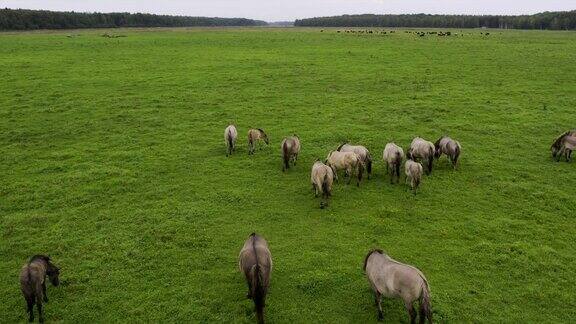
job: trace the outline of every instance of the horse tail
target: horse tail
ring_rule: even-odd
[[[366,159],[367,168],[367,172],[368,176],[370,176],[372,172],[372,158],[369,152],[367,152]]]
[[[431,146],[429,149],[428,164],[428,170],[429,174],[431,173],[433,168],[434,154],[434,150]]]
[[[322,185],[323,195],[326,197],[330,197],[331,195],[330,189],[328,185],[328,173],[327,171],[323,178]]]
[[[231,131],[232,130],[229,130],[227,135],[227,139],[229,150],[232,150],[233,148],[233,137]]]
[[[395,164],[395,168],[396,176],[399,177],[400,177],[400,170],[402,161],[402,157],[399,151],[397,151],[396,154]]]
[[[264,282],[255,244],[255,234],[253,234],[253,242],[252,240],[254,255],[255,255],[256,263],[252,268],[251,271],[253,274],[252,283],[251,287],[252,289],[251,296],[252,294],[256,310],[258,323],[264,323],[263,312],[265,304],[265,298],[266,292],[263,283]]]
[[[361,181],[362,181],[362,178],[364,170],[364,163],[360,160],[358,160],[357,169],[358,167],[358,175],[357,180],[358,178],[357,186],[359,186]]]
[[[455,149],[453,161],[454,167],[456,167],[459,157],[461,148],[460,149],[460,145],[456,145],[456,147]]]
[[[282,145],[283,161],[284,165],[283,168],[284,170],[289,168],[289,162],[290,158],[289,149],[287,141],[284,141]]]
[[[423,281],[421,294],[420,309],[421,322],[423,322],[423,320],[422,316],[425,316],[430,324],[433,322],[432,317],[431,305],[430,300],[430,293],[429,289],[428,284],[425,278],[422,277]]]

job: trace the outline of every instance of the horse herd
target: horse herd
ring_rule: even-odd
[[[374,292],[379,319],[383,318],[381,303],[381,296],[402,299],[410,318],[411,324],[415,322],[417,315],[413,305],[418,300],[420,307],[420,323],[432,320],[429,285],[423,273],[415,267],[398,262],[379,249],[373,249],[366,255],[363,269]],[[427,173],[431,174],[434,160],[443,154],[447,155],[455,169],[461,150],[460,144],[444,135],[434,144],[419,137],[415,138],[405,154],[402,148],[394,143],[389,143],[384,147],[383,156],[391,183],[399,182],[402,161],[406,159],[404,166],[406,179],[414,191],[418,188],[425,164]],[[343,144],[336,150],[329,153],[325,161],[316,160],[312,166],[311,179],[316,196],[321,193],[326,200],[331,194],[332,181],[337,178],[337,172],[342,169],[350,182],[353,173],[357,173],[357,186],[360,182],[365,168],[369,179],[372,171],[372,157],[366,147]],[[239,255],[239,269],[245,276],[248,287],[248,298],[252,299],[255,305],[258,322],[263,323],[265,300],[270,281],[272,266],[272,259],[267,240],[253,232],[246,241]],[[34,255],[20,270],[20,288],[26,302],[30,322],[34,321],[34,305],[37,306],[40,322],[44,321],[42,306],[48,299],[46,291],[46,276],[54,286],[58,286],[60,270],[47,255]],[[552,157],[558,162],[563,156],[569,163],[573,151],[576,147],[576,130],[569,130],[557,137],[551,145]],[[282,152],[282,167],[284,171],[296,163],[301,146],[297,135],[283,139],[281,146]],[[249,154],[254,154],[258,142],[263,141],[269,145],[268,135],[261,129],[250,129],[248,133]],[[238,132],[233,124],[225,129],[225,138],[228,156],[235,151]]]
[[[383,151],[383,157],[391,183],[399,183],[402,164],[405,160],[404,166],[405,182],[409,184],[415,194],[418,189],[423,175],[424,163],[428,175],[432,172],[434,160],[440,158],[443,154],[447,156],[455,170],[462,150],[459,142],[443,135],[434,143],[419,137],[414,138],[406,152],[399,146],[393,142],[387,143]],[[335,151],[330,151],[324,160],[317,159],[312,166],[310,179],[315,196],[321,195],[323,200],[319,203],[321,208],[326,207],[332,194],[332,186],[334,181],[339,182],[338,172],[343,172],[348,185],[354,176],[358,187],[362,181],[363,173],[367,173],[367,178],[371,179],[373,160],[370,152],[365,146],[343,143]],[[296,135],[284,138],[281,144],[282,164],[282,170],[285,171],[296,164],[301,148],[300,138]],[[269,145],[268,136],[262,128],[248,130],[248,154],[254,154],[258,142],[262,141]],[[229,125],[224,132],[224,136],[227,149],[227,156],[231,155],[236,149],[236,144],[238,137],[238,131],[234,125]]]

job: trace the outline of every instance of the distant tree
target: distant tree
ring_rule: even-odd
[[[60,12],[40,10],[8,9],[0,9],[0,30],[56,29],[95,28],[140,27],[182,27],[205,26],[262,26],[267,25],[267,22],[242,18],[223,18],[201,17],[177,16],[144,14],[138,13],[134,14],[128,13],[92,13]]]
[[[509,16],[487,15],[476,16],[474,15],[439,15],[417,14],[393,15],[348,15],[328,17],[321,17],[296,20],[294,26],[325,27],[420,27],[443,28],[480,28],[484,27],[488,28],[519,29],[541,29],[572,30],[576,30],[576,9],[575,11],[557,12],[546,12],[533,15]]]

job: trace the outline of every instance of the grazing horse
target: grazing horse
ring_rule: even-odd
[[[334,174],[332,169],[319,160],[318,160],[312,165],[311,177],[311,181],[316,198],[321,193],[324,200],[320,202],[320,208],[323,208],[328,205],[328,201],[331,196],[332,186],[334,178]]]
[[[337,170],[345,170],[348,180],[347,184],[350,184],[353,172],[354,170],[357,174],[357,186],[359,186],[361,181],[364,168],[363,162],[356,153],[351,152],[347,152],[331,151],[327,158],[326,163],[333,171],[336,181],[338,181]]]
[[[421,163],[414,161],[412,156],[409,152],[407,155],[407,160],[405,164],[405,168],[406,182],[410,181],[410,185],[414,193],[416,193],[421,181],[423,170]]]
[[[367,175],[368,179],[370,179],[372,171],[372,159],[371,155],[369,151],[366,147],[358,145],[350,145],[346,143],[342,143],[337,149],[337,151],[344,152],[353,152],[357,154],[366,167]]]
[[[283,172],[290,167],[290,163],[291,161],[295,167],[298,156],[301,147],[299,138],[296,134],[294,136],[286,138],[282,141],[281,145],[283,161]]]
[[[227,156],[231,155],[235,149],[236,144],[237,136],[238,135],[236,127],[233,125],[229,125],[225,130],[224,134],[225,142],[227,146]]]
[[[387,167],[387,171],[390,176],[390,180],[392,184],[395,176],[398,184],[400,178],[400,170],[403,158],[404,158],[404,153],[403,149],[394,143],[388,143],[385,147],[383,154],[383,158],[385,162]]]
[[[571,156],[572,152],[576,147],[576,130],[572,130],[566,132],[561,135],[555,140],[551,146],[552,155],[555,160],[559,162],[563,154],[568,162],[572,161],[571,160]]]
[[[427,175],[431,174],[433,166],[435,147],[433,143],[425,140],[419,137],[415,137],[410,146],[409,152],[414,160],[419,159],[423,162],[427,162]]]
[[[390,298],[399,298],[403,300],[405,307],[409,314],[411,323],[415,323],[417,315],[414,306],[414,302],[418,300],[420,305],[420,323],[424,323],[426,319],[432,324],[432,314],[430,300],[430,292],[427,280],[421,271],[412,266],[401,263],[386,255],[382,250],[376,249],[370,251],[365,258],[364,263],[364,271],[375,294],[375,302],[378,308],[378,316],[379,320],[383,320],[383,313],[381,303],[382,296]]]
[[[270,276],[272,268],[272,263],[271,254],[268,247],[267,240],[253,232],[246,241],[239,255],[239,266],[240,270],[245,276],[248,286],[249,291],[247,297],[254,301],[258,323],[264,323],[264,314],[265,300],[270,281]]]
[[[434,157],[438,160],[441,156],[443,154],[447,155],[454,169],[456,169],[459,157],[461,150],[461,146],[459,142],[454,140],[447,136],[443,136],[436,141],[434,145],[435,147],[435,153]]]
[[[29,314],[29,322],[34,322],[34,312],[33,307],[36,303],[40,322],[44,322],[42,307],[43,302],[48,302],[48,298],[46,292],[46,285],[45,280],[47,275],[53,286],[59,286],[59,268],[54,265],[49,257],[44,255],[35,255],[21,268],[20,277],[20,285],[22,293],[27,303],[27,311]]]
[[[261,129],[250,129],[248,132],[248,142],[249,150],[248,154],[254,154],[255,149],[257,141],[262,140],[268,145],[269,144],[269,140],[267,134]]]

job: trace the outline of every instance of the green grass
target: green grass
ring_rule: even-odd
[[[362,261],[369,248],[381,247],[396,259],[420,267],[430,282],[435,320],[442,322],[568,322],[575,313],[576,229],[574,195],[576,164],[552,162],[548,147],[557,134],[574,127],[576,100],[576,32],[492,31],[489,37],[480,36],[480,31],[465,31],[465,37],[418,37],[400,31],[388,36],[338,34],[334,29],[249,29],[114,30],[128,37],[111,39],[98,36],[104,31],[79,31],[80,37],[66,38],[67,33],[0,33],[0,322],[26,321],[25,304],[19,290],[18,272],[31,254],[48,253],[62,269],[60,287],[47,287],[50,300],[45,309],[48,321],[79,322],[141,321],[251,322],[255,319],[237,263],[238,252],[252,230],[268,238],[275,264],[265,317],[271,322],[375,322],[376,312],[369,286],[362,272]],[[434,141],[443,133],[459,140],[464,148],[459,171],[453,172],[443,157],[432,176],[424,178],[419,195],[413,196],[404,185],[389,185],[380,156],[387,141],[394,140],[405,148],[416,135]],[[330,208],[321,211],[309,185],[309,170],[316,157],[324,157],[344,140],[366,145],[377,159],[374,178],[360,187],[336,185]],[[285,174],[281,173],[280,140],[296,132],[301,137],[302,151],[298,165]],[[261,127],[269,133],[272,145],[247,156],[246,133],[249,127]],[[240,135],[238,154],[226,159],[223,132],[229,121],[237,124]],[[399,300],[384,301],[387,322],[407,322],[408,316]]]

